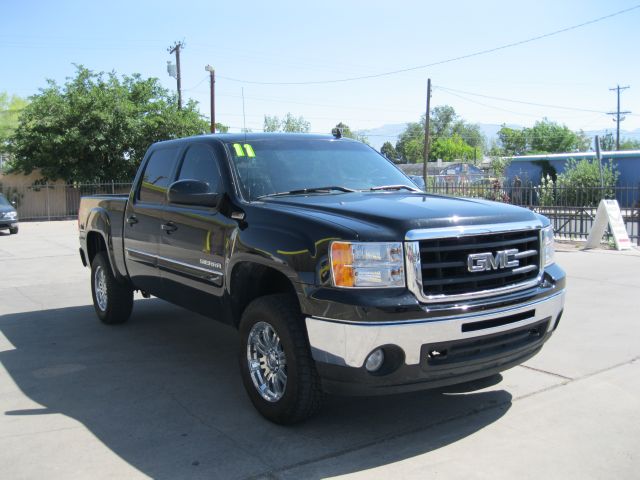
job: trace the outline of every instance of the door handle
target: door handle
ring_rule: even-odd
[[[130,215],[126,220],[128,224],[132,226],[133,225],[139,222],[136,216],[134,215]]]
[[[165,231],[168,235],[169,234],[176,231],[178,228],[173,222],[169,222],[165,224],[163,224],[161,225],[161,229]]]

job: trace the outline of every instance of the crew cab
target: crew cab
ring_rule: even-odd
[[[522,363],[537,353],[559,325],[565,298],[565,273],[554,261],[553,230],[547,218],[521,207],[481,200],[425,194],[391,162],[367,145],[342,137],[338,130],[333,136],[298,134],[228,134],[206,135],[155,143],[147,151],[128,195],[102,195],[82,198],[79,213],[80,257],[91,270],[93,303],[99,320],[110,325],[126,322],[132,313],[134,291],[152,295],[237,327],[242,381],[255,408],[269,420],[283,424],[301,421],[318,411],[325,394],[373,395],[420,390],[483,378]]]

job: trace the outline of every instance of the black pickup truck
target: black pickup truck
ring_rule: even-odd
[[[319,409],[324,393],[367,395],[417,390],[481,379],[520,364],[538,352],[557,326],[564,306],[565,273],[554,261],[553,231],[546,218],[528,210],[506,204],[425,194],[389,161],[367,145],[344,138],[338,132],[333,136],[290,134],[235,134],[205,135],[153,144],[145,155],[128,196],[105,195],[82,198],[79,214],[80,256],[85,266],[90,265],[93,301],[98,318],[108,324],[125,323],[131,314],[135,289],[238,327],[242,379],[253,405],[268,419],[285,424],[303,420]]]

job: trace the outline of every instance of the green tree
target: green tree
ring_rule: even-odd
[[[221,133],[227,133],[229,130],[229,126],[225,125],[221,123],[216,122],[215,124],[216,132]]]
[[[297,117],[288,112],[282,120],[279,117],[266,115],[264,117],[264,132],[275,132],[298,133],[308,133],[310,129],[310,123],[301,116]]]
[[[342,136],[348,138],[356,140],[366,144],[369,144],[367,136],[363,134],[352,131],[348,125],[340,121],[335,128],[342,129]]]
[[[578,132],[574,132],[564,125],[560,125],[545,118],[541,121],[536,122],[533,128],[527,129],[527,138],[530,148],[533,153],[559,153],[579,151],[584,151],[588,149],[591,143],[590,139],[586,137],[582,131]]]
[[[406,128],[400,135],[395,148],[400,160],[405,163],[419,163],[423,161],[424,139],[424,114],[421,121],[408,123]]]
[[[586,151],[591,144],[591,140],[581,131],[577,132],[571,130],[566,126],[544,119],[537,122],[530,128],[516,129],[508,128],[504,124],[498,133],[500,152],[496,152],[505,155],[515,155],[549,153],[560,153],[582,151]]]
[[[476,149],[468,144],[461,136],[456,133],[449,137],[439,137],[435,139],[431,147],[431,153],[430,157],[439,158],[446,162],[449,162],[457,160],[473,160],[475,155]]]
[[[131,181],[149,144],[158,141],[198,134],[208,131],[208,124],[198,112],[196,102],[190,101],[179,110],[175,97],[154,78],[144,79],[138,74],[120,77],[113,73],[95,73],[78,65],[75,77],[69,78],[62,87],[50,79],[46,88],[31,98],[31,103],[24,108],[18,127],[10,139],[12,158],[10,169],[27,173],[39,168],[45,179],[63,179],[69,182],[104,181]]]
[[[0,92],[0,153],[5,148],[9,138],[19,124],[19,116],[28,103],[27,100],[15,95],[10,96],[5,92]]]
[[[430,116],[430,127],[431,145],[429,157],[429,161],[440,159],[448,161],[452,160],[481,158],[486,143],[478,125],[469,123],[459,117],[451,106],[443,105],[434,108]],[[407,124],[407,128],[400,136],[396,146],[399,157],[408,163],[418,163],[423,161],[424,141],[424,126],[425,116],[423,115],[419,122]],[[462,156],[451,157],[458,154]],[[446,153],[446,158],[441,157]]]
[[[290,133],[308,133],[310,129],[310,123],[301,116],[297,117],[288,112],[282,122],[282,131]]]
[[[380,152],[383,155],[388,159],[394,162],[398,161],[398,154],[392,143],[387,141],[382,146]]]
[[[625,150],[640,150],[640,140],[635,140],[626,138],[621,140],[619,149],[620,151]]]
[[[520,155],[526,153],[528,148],[528,143],[526,133],[526,129],[514,129],[507,127],[503,124],[501,128],[498,132],[498,139],[497,152],[498,154],[514,156],[515,155]]]
[[[273,116],[265,115],[264,118],[264,129],[263,127],[264,132],[276,132],[280,131],[281,126],[281,122],[277,116]]]

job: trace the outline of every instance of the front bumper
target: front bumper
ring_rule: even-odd
[[[565,295],[564,289],[557,289],[549,295],[514,305],[470,313],[458,310],[450,315],[418,319],[376,322],[356,322],[311,316],[306,318],[307,330],[313,356],[325,390],[332,393],[359,394],[375,394],[417,390],[462,382],[488,376],[519,364],[536,354],[557,326],[564,307]],[[385,356],[391,364],[383,367],[379,373],[368,373],[364,367],[365,360],[370,353],[381,346],[385,352]]]
[[[17,220],[0,219],[0,229],[5,229],[14,228],[18,227],[18,220],[16,219]]]

